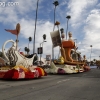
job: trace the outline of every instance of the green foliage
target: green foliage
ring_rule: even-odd
[[[24,49],[26,53],[27,51],[27,55],[30,51],[30,49],[26,47]]]
[[[3,54],[0,50],[0,57],[3,57]]]

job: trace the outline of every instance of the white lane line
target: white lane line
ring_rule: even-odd
[[[66,79],[64,80],[59,81],[56,83],[58,83],[64,82],[69,80],[71,79]]]
[[[61,80],[63,81],[67,81],[71,79],[64,79],[66,80]]]

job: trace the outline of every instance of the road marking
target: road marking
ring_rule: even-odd
[[[35,87],[31,87],[31,89],[35,89]]]
[[[56,83],[61,83],[61,81],[59,81]]]
[[[56,83],[58,83],[64,82],[69,80],[71,79],[66,79],[64,80],[59,81]]]
[[[66,80],[61,80],[63,81],[67,81],[71,79],[64,79]]]

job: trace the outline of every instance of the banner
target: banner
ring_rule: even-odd
[[[53,47],[55,47],[61,45],[61,39],[60,35],[59,30],[51,32],[50,32],[53,45]]]
[[[51,61],[51,55],[46,55],[46,61]]]

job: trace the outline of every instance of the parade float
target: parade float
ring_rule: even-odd
[[[55,47],[59,46],[60,50],[61,56],[56,60],[51,61],[50,67],[49,68],[45,68],[45,70],[47,73],[51,73],[56,74],[54,73],[59,74],[67,74],[76,73],[80,73],[85,71],[89,71],[90,69],[91,68],[87,65],[86,61],[86,57],[84,54],[83,60],[80,60],[81,54],[76,51],[77,49],[77,45],[76,47],[75,43],[72,38],[72,34],[70,31],[68,35],[69,35],[69,39],[68,40],[64,39],[64,34],[62,29],[61,32],[61,36],[59,30],[56,31],[54,31],[50,33],[51,35],[51,36],[53,47]],[[73,55],[72,52],[72,51],[74,51]],[[74,58],[76,59],[73,59]]]
[[[54,31],[50,32],[52,43],[52,59],[49,67],[44,68],[44,69],[47,73],[64,74],[77,73],[87,71],[91,70],[89,69],[91,68],[87,65],[86,60],[86,56],[83,57],[83,60],[79,60],[80,56],[80,53],[77,53],[77,45],[76,47],[75,43],[72,38],[72,34],[70,31],[69,34],[68,34],[67,30],[68,32],[68,21],[71,17],[69,14],[66,18],[68,19],[67,21],[67,25],[66,38],[65,40],[64,30],[62,27],[59,31],[59,28],[60,22],[56,21],[55,16],[56,15],[55,12],[56,9],[55,9],[59,4],[59,2],[58,1],[54,1],[53,5],[55,6],[54,9],[54,25],[53,30]],[[54,59],[54,48],[58,46],[59,47],[60,55],[58,59]],[[55,31],[55,26],[57,26],[58,30]],[[69,35],[69,38],[68,40],[67,38],[67,34]],[[71,54],[72,51],[74,51],[74,54]],[[79,57],[78,58],[78,59],[75,58]],[[60,33],[61,30],[61,35]]]
[[[43,68],[42,68],[38,66],[33,65],[34,59],[36,56],[36,54],[32,54],[34,55],[30,58],[28,58],[17,50],[18,46],[18,35],[20,31],[20,25],[19,22],[16,26],[16,29],[14,30],[5,30],[17,36],[17,40],[15,41],[11,40],[7,40],[3,45],[2,48],[2,52],[5,59],[5,62],[2,57],[1,59],[0,57],[0,78],[5,79],[28,79],[39,78],[43,76],[46,76],[47,75]],[[12,44],[11,48],[9,48],[7,52],[5,52],[5,48],[6,44],[8,44],[10,41]]]

